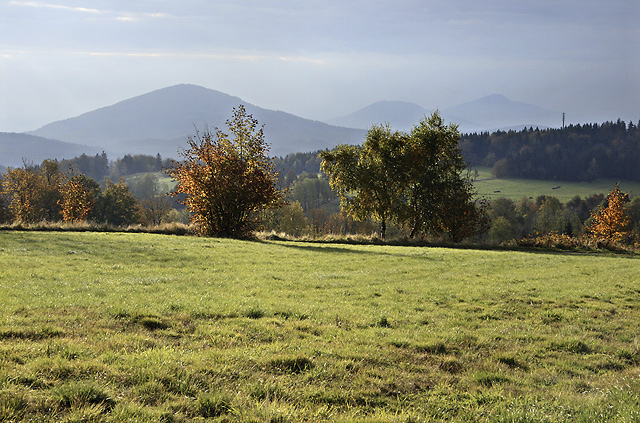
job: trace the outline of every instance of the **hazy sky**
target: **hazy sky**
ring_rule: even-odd
[[[640,120],[640,0],[191,0],[32,0],[0,0],[0,131],[25,131],[154,90],[179,83],[192,83],[234,95],[256,105],[319,120],[340,116],[381,100],[403,100],[440,110],[496,92],[519,101],[566,113],[569,121]]]

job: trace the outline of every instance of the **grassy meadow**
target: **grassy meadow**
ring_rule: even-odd
[[[625,255],[512,251],[268,241],[245,241],[145,234],[24,232],[0,232],[0,421],[77,422],[179,422],[206,421],[245,422],[416,422],[449,421],[476,422],[638,422],[640,416],[640,256]]]
[[[517,201],[523,197],[534,199],[541,195],[546,195],[556,197],[564,204],[577,195],[584,199],[595,194],[602,194],[607,195],[617,182],[623,192],[629,193],[632,198],[640,194],[640,182],[634,181],[620,181],[612,179],[603,179],[590,182],[577,182],[507,178],[494,178],[491,174],[491,168],[478,168],[478,179],[473,183],[480,196],[490,199],[507,198]]]

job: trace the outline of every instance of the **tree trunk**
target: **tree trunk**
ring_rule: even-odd
[[[419,219],[415,219],[414,224],[410,233],[410,238],[413,239],[417,234],[420,229],[420,223]]]

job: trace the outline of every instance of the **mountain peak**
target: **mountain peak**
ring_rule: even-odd
[[[561,120],[561,114],[557,112],[546,109],[533,105],[525,103],[513,101],[501,94],[493,94],[450,108],[446,109],[443,113],[460,119],[479,123],[478,127],[470,128],[462,128],[466,131],[473,131],[494,130],[505,127],[514,127],[526,124],[534,123],[539,126],[558,127]]]
[[[383,100],[369,105],[355,112],[345,116],[329,120],[329,123],[340,126],[367,129],[376,124],[380,124],[389,123],[393,129],[404,130],[408,130],[419,122],[429,112],[421,106],[413,103],[402,101],[391,101]]]
[[[479,99],[476,101],[496,102],[512,102],[507,97],[501,94],[494,93]]]
[[[302,118],[291,114],[264,109],[222,92],[191,84],[177,84],[124,100],[112,105],[88,112],[76,117],[51,123],[30,134],[75,143],[102,147],[117,154],[160,154],[165,157],[176,157],[176,153],[188,136],[206,128],[224,127],[225,123],[231,116],[233,108],[241,104],[265,127],[265,135],[268,143],[272,144],[271,154],[284,155],[301,151],[313,151],[331,147],[339,143],[359,143],[364,135],[364,131],[348,128],[340,128]]]

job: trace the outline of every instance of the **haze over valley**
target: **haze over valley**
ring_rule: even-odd
[[[369,127],[374,124],[388,124],[394,129],[408,131],[424,117],[435,111],[417,104],[398,101],[381,101],[349,114],[323,122],[303,118],[287,112],[270,110],[250,103],[240,98],[214,90],[190,84],[182,84],[160,89],[66,119],[54,122],[25,133],[0,133],[0,166],[21,166],[24,161],[38,163],[47,158],[67,159],[82,154],[92,155],[104,151],[114,158],[129,154],[159,154],[165,158],[178,158],[178,152],[188,137],[216,127],[225,129],[225,122],[231,115],[232,109],[241,104],[264,126],[266,139],[271,147],[270,155],[281,156],[298,152],[308,152],[333,147],[340,143],[357,144],[362,142]],[[447,122],[458,124],[462,132],[476,132],[528,127],[559,127],[562,121],[562,114],[532,105],[512,101],[501,95],[495,94],[440,111]]]
[[[242,102],[264,127],[272,155],[318,150],[340,143],[360,143],[371,124],[388,123],[395,129],[406,130],[437,108],[448,122],[459,124],[462,132],[561,126],[564,112],[567,125],[613,121],[637,122],[640,111],[640,27],[640,3],[621,0],[598,2],[541,0],[534,2],[447,0],[420,2],[408,0],[299,2],[290,0],[277,1],[156,2],[94,1],[90,7],[70,0],[42,1],[14,0],[0,3],[0,133],[0,165],[21,165],[24,158],[38,163],[44,154],[59,158],[104,151],[114,158],[129,153],[160,154],[164,157],[174,157],[187,136],[207,127],[223,127],[233,108]],[[17,133],[57,140],[49,142]]]

